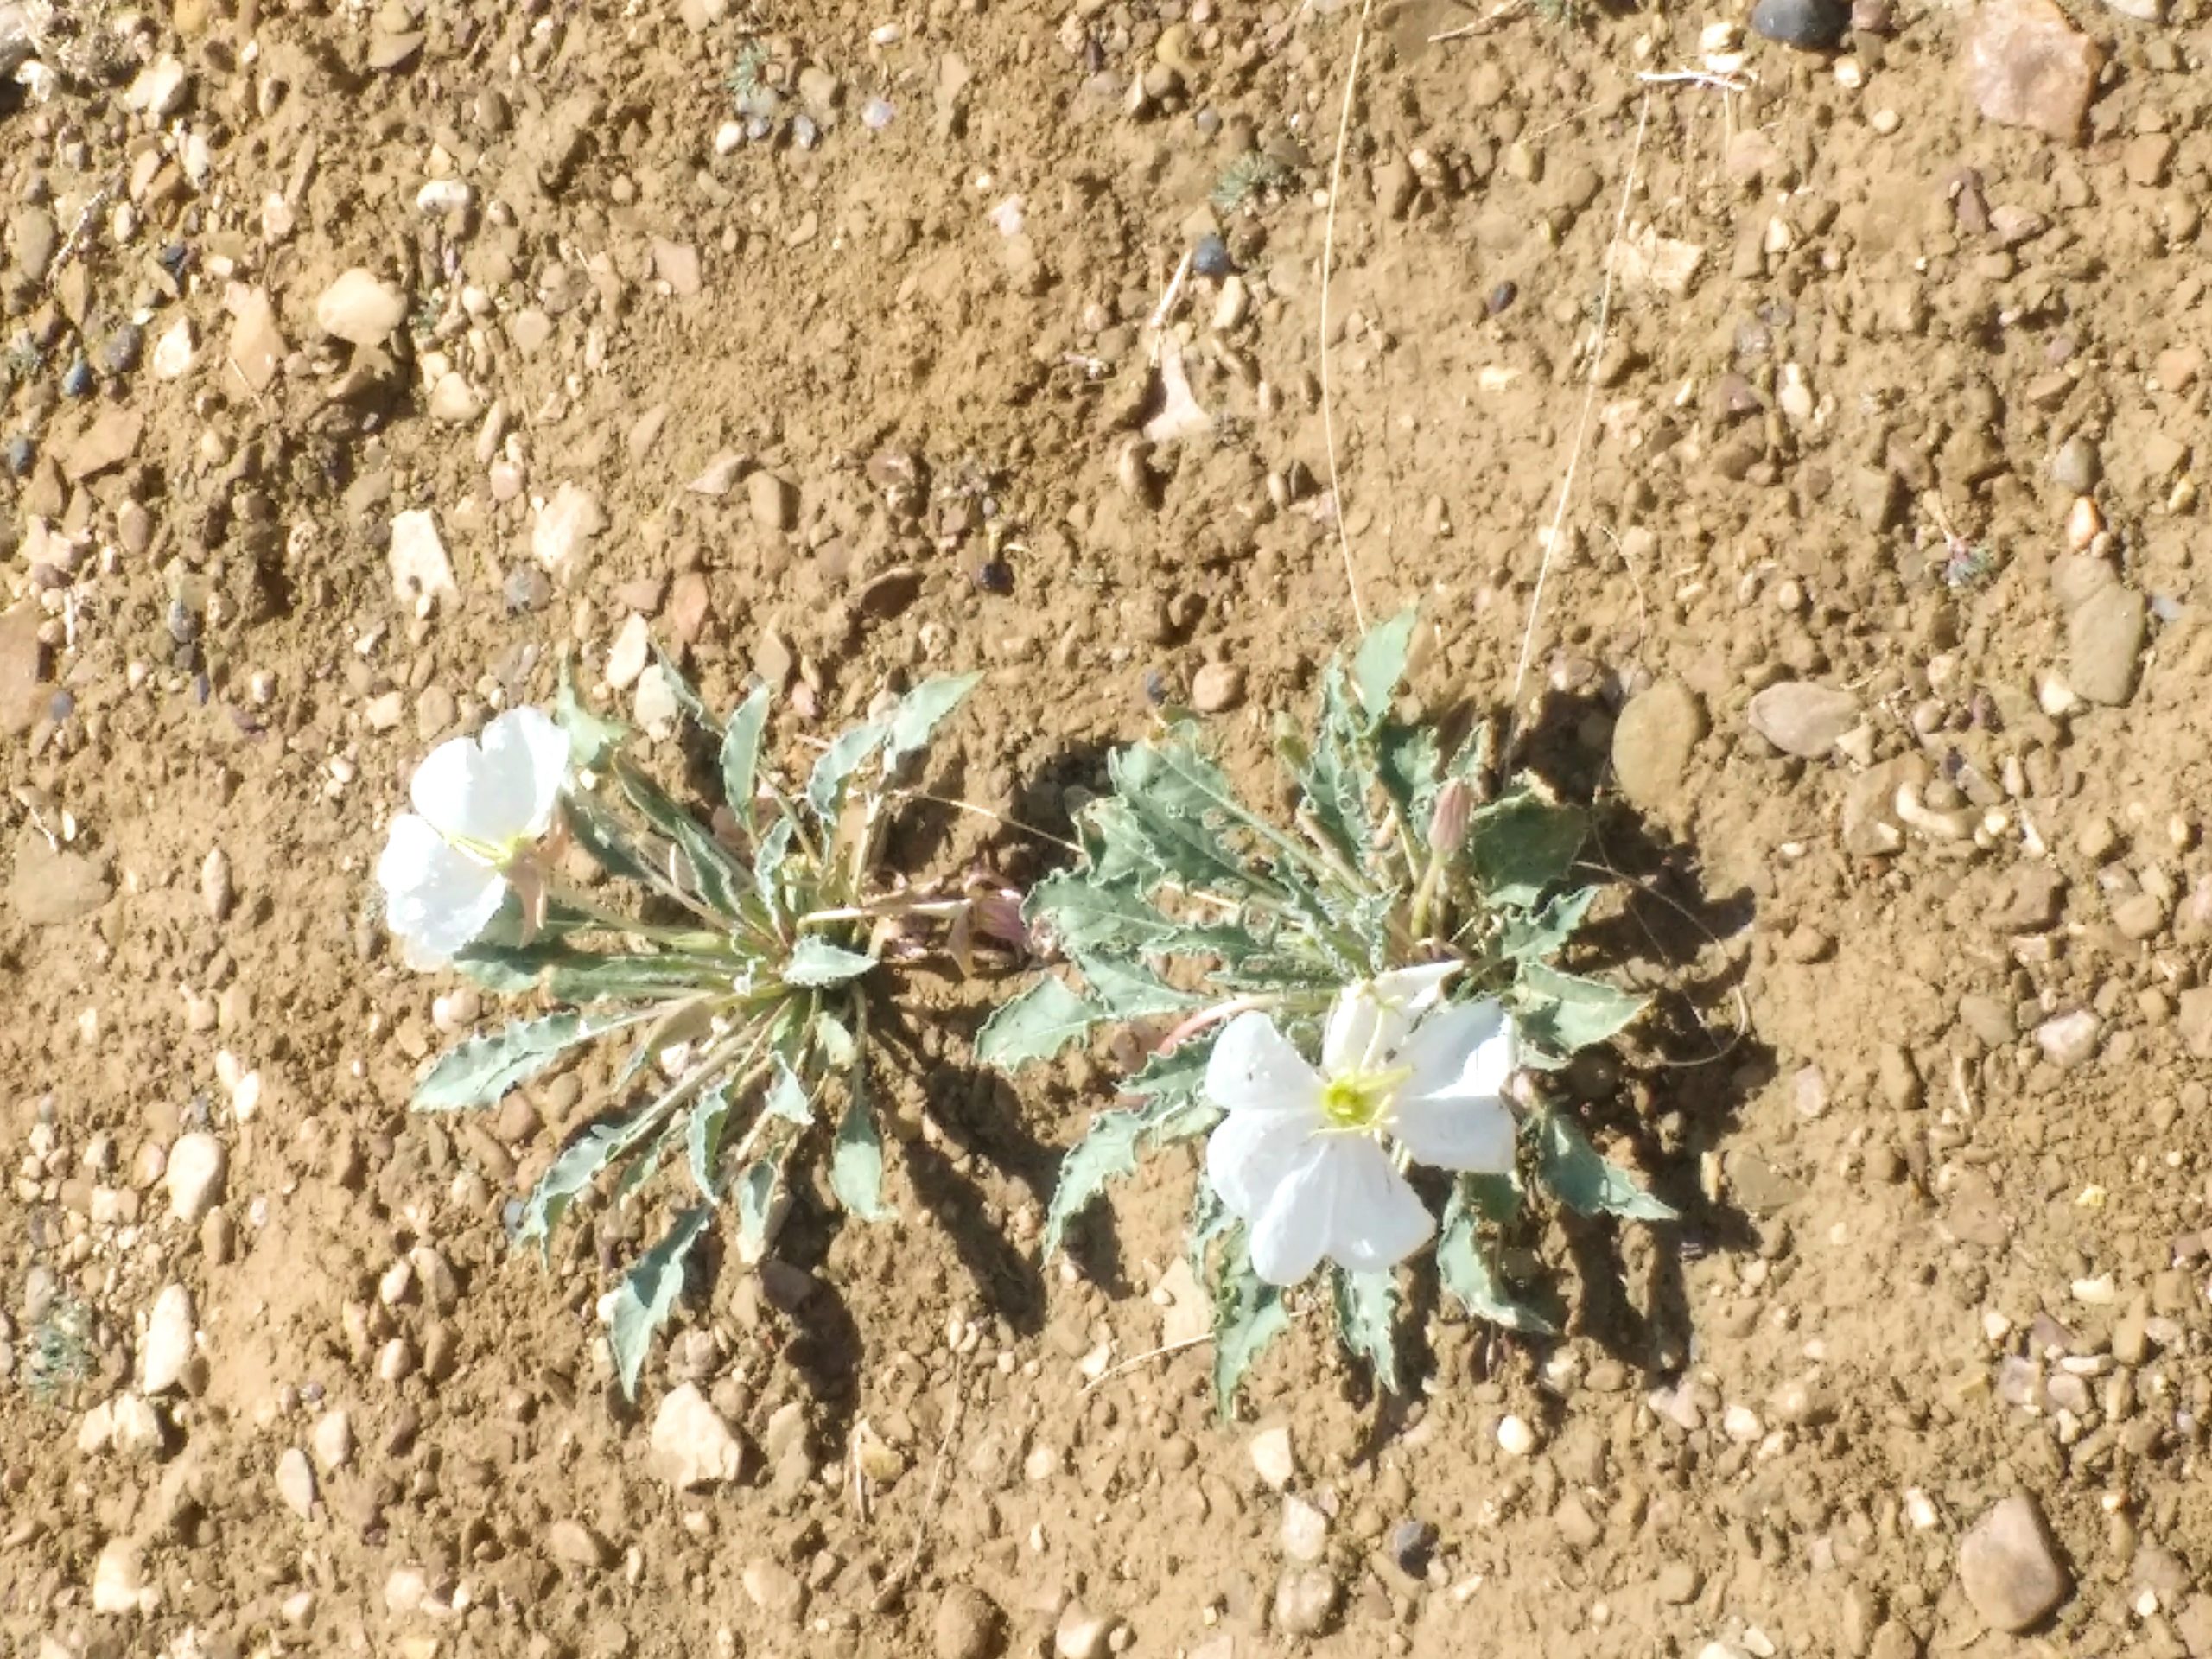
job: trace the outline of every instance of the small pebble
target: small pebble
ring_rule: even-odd
[[[1497,1445],[1509,1455],[1518,1458],[1531,1455],[1541,1444],[1536,1431],[1527,1421],[1517,1415],[1508,1415],[1500,1421],[1497,1432]]]

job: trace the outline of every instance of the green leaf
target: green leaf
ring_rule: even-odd
[[[1096,1114],[1084,1134],[1061,1160],[1042,1236],[1043,1257],[1047,1263],[1060,1251],[1067,1225],[1102,1193],[1110,1180],[1135,1173],[1138,1145],[1147,1128],[1147,1109],[1116,1109]]]
[[[1077,963],[1088,988],[1109,1015],[1119,1019],[1135,1019],[1191,1010],[1202,1006],[1207,999],[1169,987],[1141,963],[1099,954],[1077,953]]]
[[[493,1105],[510,1090],[545,1071],[572,1047],[650,1017],[650,1014],[630,1013],[613,1018],[595,1018],[575,1013],[563,1013],[538,1020],[512,1024],[500,1033],[465,1041],[439,1058],[421,1077],[410,1103],[415,1110],[446,1111]]]
[[[874,1119],[862,1090],[855,1087],[840,1122],[833,1147],[830,1176],[831,1189],[847,1211],[868,1222],[891,1220],[893,1212],[882,1203],[881,1193],[884,1164],[881,1142]]]
[[[1210,1180],[1202,1174],[1195,1185],[1191,1215],[1186,1231],[1185,1258],[1194,1281],[1200,1285],[1209,1282],[1208,1257],[1211,1243],[1239,1222],[1216,1192]]]
[[[1604,1214],[1649,1222],[1677,1220],[1677,1211],[1643,1189],[1628,1172],[1602,1157],[1568,1116],[1559,1109],[1546,1109],[1535,1116],[1537,1170],[1547,1188],[1573,1209],[1585,1216]]]
[[[630,735],[630,728],[623,722],[598,715],[582,700],[575,685],[570,662],[564,655],[560,666],[554,717],[569,738],[572,761],[578,768],[596,769],[609,753]]]
[[[1418,615],[1417,607],[1410,607],[1372,630],[1364,637],[1354,658],[1352,677],[1360,706],[1370,726],[1380,721],[1386,713],[1403,677]]]
[[[824,1060],[832,1071],[842,1071],[853,1067],[860,1051],[853,1035],[842,1020],[825,1008],[816,1012],[809,1026],[813,1040],[818,1046]]]
[[[601,802],[574,788],[563,797],[562,810],[571,836],[607,874],[663,892],[670,891],[669,879],[647,859],[629,832]]]
[[[1518,1203],[1508,1177],[1460,1177],[1448,1198],[1435,1252],[1440,1281],[1473,1318],[1530,1335],[1553,1336],[1558,1332],[1550,1321],[1507,1293],[1491,1264],[1477,1226],[1478,1218],[1497,1220],[1497,1199],[1485,1194],[1491,1190],[1485,1184],[1503,1186],[1508,1198]]]
[[[887,780],[906,759],[925,747],[936,728],[968,695],[984,676],[979,671],[959,676],[932,678],[911,690],[891,712],[882,763],[883,774]]]
[[[769,915],[781,915],[785,905],[780,877],[781,868],[790,851],[797,830],[796,820],[788,815],[780,815],[760,839],[753,861],[754,888]]]
[[[734,922],[740,918],[748,899],[748,874],[738,860],[676,802],[640,771],[617,757],[612,770],[629,801],[651,824],[680,848],[693,873],[697,897],[716,913]]]
[[[1329,837],[1342,859],[1363,868],[1372,851],[1366,792],[1370,779],[1361,753],[1359,724],[1352,711],[1344,670],[1340,663],[1332,662],[1324,671],[1318,726],[1313,743],[1306,748],[1305,764],[1294,771],[1313,822]]]
[[[1564,973],[1537,962],[1522,963],[1514,994],[1522,1034],[1541,1052],[1560,1060],[1580,1050],[1608,1040],[1631,1022],[1644,1008],[1647,1001],[1595,980]],[[1532,1056],[1529,1064],[1541,1066],[1542,1059]]]
[[[814,1120],[814,1114],[803,1083],[796,1071],[779,1057],[776,1063],[775,1077],[769,1089],[763,1109],[769,1115],[784,1119],[801,1128],[810,1126]]]
[[[1491,904],[1535,909],[1546,889],[1566,876],[1585,837],[1586,827],[1583,813],[1522,787],[1478,810],[1471,817],[1469,844],[1473,870]]]
[[[1224,838],[1224,826],[1252,835],[1294,863],[1307,856],[1278,830],[1254,815],[1236,796],[1225,776],[1198,751],[1185,730],[1179,728],[1160,742],[1135,745],[1115,753],[1109,764],[1116,795],[1095,805],[1091,817],[1103,842],[1096,867],[1101,879],[1110,880],[1123,874],[1175,880],[1183,885],[1283,898],[1282,887]]]
[[[632,1113],[602,1119],[587,1125],[550,1162],[527,1201],[514,1241],[518,1245],[534,1241],[544,1243],[577,1196],[585,1192],[610,1161],[642,1139],[661,1119],[658,1102]]]
[[[1541,963],[1563,948],[1580,925],[1599,891],[1593,887],[1558,894],[1536,912],[1509,911],[1503,913],[1497,944],[1498,953],[1512,962]]]
[[[749,1163],[738,1177],[735,1191],[741,1249],[747,1257],[756,1259],[766,1251],[769,1224],[774,1212],[776,1187],[782,1173],[782,1155],[767,1154]]]
[[[642,998],[665,999],[729,988],[743,969],[741,964],[677,953],[647,952],[624,954],[573,953],[548,965],[543,980],[546,991],[557,1000],[583,1005]]]
[[[1252,1268],[1241,1230],[1225,1250],[1221,1277],[1213,1292],[1215,1310],[1213,1377],[1217,1408],[1224,1420],[1230,1415],[1241,1381],[1268,1344],[1289,1325],[1289,1315],[1280,1290],[1262,1281]]]
[[[1440,767],[1437,739],[1433,728],[1425,725],[1410,727],[1386,724],[1376,736],[1379,781],[1415,839],[1425,846],[1429,820],[1440,784]]]
[[[687,1129],[687,1159],[693,1182],[703,1197],[713,1201],[721,1196],[715,1171],[730,1107],[727,1078],[704,1090],[690,1109]]]
[[[1154,1151],[1205,1132],[1219,1120],[1219,1109],[1199,1098],[1179,1080],[1173,1084],[1160,1083],[1139,1107],[1109,1109],[1095,1115],[1083,1135],[1062,1159],[1047,1212],[1042,1242],[1044,1259],[1048,1262],[1061,1249],[1067,1226],[1103,1192],[1109,1181],[1135,1173],[1139,1151]]]
[[[837,946],[813,934],[800,938],[784,966],[780,976],[786,984],[805,988],[824,987],[845,982],[865,973],[877,965],[876,958]]]
[[[887,737],[887,727],[884,721],[869,721],[848,729],[832,741],[818,759],[806,789],[806,802],[826,830],[835,834],[846,785],[851,776]]]
[[[1050,1058],[1079,1039],[1109,1012],[1094,1000],[1073,989],[1058,977],[1046,974],[1012,1000],[997,1007],[976,1034],[975,1053],[981,1064],[1008,1072],[1029,1063]]]
[[[1348,1352],[1368,1364],[1379,1388],[1395,1394],[1399,1387],[1394,1336],[1399,1294],[1392,1272],[1358,1274],[1336,1268],[1331,1271],[1332,1300],[1339,1339]]]
[[[721,727],[696,690],[670,654],[655,641],[652,649],[656,662],[673,700],[697,727],[711,736],[721,737]]]
[[[760,756],[770,709],[771,692],[764,683],[754,687],[724,724],[720,762],[725,799],[732,813],[750,834],[753,830]]]
[[[664,1236],[643,1255],[613,1295],[608,1316],[609,1341],[624,1398],[634,1400],[644,1360],[655,1334],[666,1323],[683,1290],[685,1261],[714,1213],[711,1205],[699,1205],[681,1215]]]

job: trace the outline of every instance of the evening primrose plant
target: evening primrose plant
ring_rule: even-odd
[[[1071,972],[1044,976],[996,1012],[978,1035],[979,1058],[1007,1071],[1047,1058],[1106,1027],[1139,1027],[1159,1039],[1122,1091],[1132,1103],[1098,1114],[1065,1159],[1044,1227],[1047,1255],[1110,1180],[1135,1173],[1141,1158],[1184,1141],[1206,1142],[1187,1238],[1190,1265],[1214,1302],[1214,1385],[1225,1411],[1250,1363],[1304,1302],[1330,1308],[1341,1344],[1395,1389],[1399,1264],[1432,1248],[1440,1283],[1474,1317],[1530,1334],[1553,1330],[1500,1271],[1500,1245],[1529,1198],[1649,1222],[1674,1213],[1592,1147],[1571,1110],[1547,1098],[1541,1076],[1618,1033],[1642,1009],[1642,1000],[1556,966],[1597,895],[1571,880],[1586,827],[1582,814],[1529,784],[1478,803],[1488,751],[1479,728],[1448,754],[1434,725],[1393,715],[1416,622],[1410,611],[1371,632],[1350,659],[1326,667],[1311,730],[1278,728],[1275,747],[1297,796],[1287,823],[1240,798],[1183,719],[1110,759],[1110,791],[1078,813],[1079,861],[1033,888],[1023,915],[1040,948],[1058,950]]]
[[[633,1396],[647,1349],[681,1294],[685,1263],[720,1206],[734,1208],[741,1254],[758,1260],[787,1205],[794,1158],[827,1151],[830,1191],[850,1215],[881,1220],[882,1141],[868,1090],[871,1001],[898,963],[936,939],[963,958],[976,937],[1017,926],[1005,893],[941,895],[893,886],[877,868],[885,834],[901,798],[896,781],[980,677],[929,679],[826,744],[804,781],[780,779],[763,757],[771,696],[760,686],[718,719],[664,659],[660,665],[688,718],[711,742],[723,804],[705,817],[677,803],[626,750],[630,733],[582,705],[564,675],[555,713],[520,707],[431,752],[411,780],[412,811],[395,817],[377,868],[388,922],[413,966],[449,966],[489,988],[554,1006],[458,1046],[427,1067],[411,1103],[428,1113],[487,1107],[588,1045],[613,1040],[630,1047],[600,1109],[561,1148],[522,1205],[514,1242],[545,1246],[566,1212],[613,1170],[613,1202],[626,1203],[663,1166],[679,1162],[692,1198],[601,1306],[621,1389]],[[586,889],[563,880],[563,855],[575,848],[606,878]]]

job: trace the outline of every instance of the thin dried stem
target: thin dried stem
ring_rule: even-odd
[[[1209,1332],[1160,1346],[1133,1357],[1109,1368],[1085,1384],[1079,1394],[1087,1395],[1108,1382],[1147,1365],[1155,1360],[1211,1343],[1214,1340],[1213,1333]]]
[[[1623,180],[1615,226],[1608,245],[1597,332],[1591,346],[1585,393],[1532,595],[1509,705],[1510,725],[1502,759],[1510,767],[1520,736],[1522,692],[1538,628],[1547,579],[1563,535],[1566,519],[1595,405],[1605,349],[1610,334],[1615,264],[1612,255],[1623,237],[1649,121],[1651,95],[1648,90],[1641,99],[1637,128]]]
[[[1331,175],[1319,288],[1319,355],[1321,407],[1327,463],[1336,529],[1357,631],[1363,637],[1367,626],[1353,562],[1342,485],[1333,417],[1333,396],[1330,346],[1330,304],[1336,223],[1349,129],[1372,0],[1363,0],[1346,74]]]

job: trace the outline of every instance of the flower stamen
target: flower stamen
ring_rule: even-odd
[[[1358,1070],[1344,1072],[1327,1080],[1323,1086],[1320,1101],[1321,1113],[1334,1129],[1354,1133],[1371,1133],[1387,1127],[1398,1090],[1412,1074],[1409,1067],[1387,1070]]]

